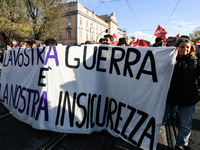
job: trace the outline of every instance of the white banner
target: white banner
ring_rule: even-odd
[[[1,101],[9,110],[12,115],[21,121],[31,125],[33,128],[68,133],[88,134],[95,131],[107,130],[110,134],[120,137],[124,140],[138,147],[145,149],[156,149],[160,128],[164,111],[166,98],[173,70],[176,54],[174,48],[160,47],[122,47],[90,44],[92,45],[72,46],[42,47],[34,49],[15,48],[5,52],[1,77],[1,91],[0,95]]]

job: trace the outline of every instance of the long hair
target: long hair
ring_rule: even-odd
[[[176,43],[175,46],[175,47],[179,47],[177,46],[181,45],[179,44],[183,42],[190,43],[191,47],[191,49],[189,53],[189,54],[186,55],[192,55],[192,56],[196,55],[196,48],[193,42],[190,40],[186,38],[179,38]]]

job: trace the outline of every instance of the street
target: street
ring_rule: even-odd
[[[3,150],[43,150],[47,149],[64,150],[119,150],[139,150],[135,147],[119,138],[114,137],[110,135],[107,131],[95,132],[89,135],[85,134],[63,134],[49,131],[39,130],[33,129],[31,126],[19,121],[11,115],[7,114],[8,110],[1,104],[0,105],[0,149]],[[196,109],[194,116],[193,127],[192,133],[190,138],[189,145],[195,150],[200,150],[200,138],[199,140],[200,134],[200,103],[198,103]],[[168,145],[165,131],[165,127],[163,125],[162,129],[157,146],[157,150],[163,150],[172,149]]]

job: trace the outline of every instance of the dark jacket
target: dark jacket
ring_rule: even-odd
[[[1,51],[0,54],[0,63],[4,62],[3,61],[3,57],[4,55]]]
[[[196,104],[199,100],[200,99],[198,89],[196,83],[196,79],[198,78],[200,69],[199,67],[198,58],[195,56],[190,56],[188,57],[178,57],[176,58],[176,62],[173,74],[171,81],[169,90],[167,98],[167,103],[168,103],[180,106],[188,106]]]

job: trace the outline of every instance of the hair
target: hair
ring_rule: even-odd
[[[7,46],[13,47],[13,44],[10,43],[6,45],[9,45]]]
[[[21,48],[24,44],[26,48],[30,48],[30,45],[26,42],[21,42],[20,45]]]
[[[155,42],[156,44],[164,39],[160,37],[156,37]]]
[[[182,36],[179,37],[181,38],[185,38],[190,40],[190,37],[186,35],[182,35]]]
[[[108,34],[103,36],[105,37],[103,38],[107,38],[107,37],[111,40],[109,41],[114,41],[114,39],[112,35]]]
[[[174,46],[176,43],[178,39],[179,38],[171,36],[167,38],[167,42],[166,46]],[[170,45],[168,40],[171,39],[173,40],[173,43],[171,44]]]
[[[176,37],[171,36],[167,38],[169,39],[173,39],[175,43],[177,42],[178,38]]]
[[[91,44],[91,42],[87,40],[86,42],[85,40],[85,44]]]
[[[37,43],[35,42],[37,41],[32,40],[31,41],[27,41],[28,45],[30,45],[31,49],[32,47],[32,45]]]
[[[100,38],[99,41],[99,43],[103,43],[101,42],[105,40],[104,38]]]
[[[7,44],[6,47],[7,50],[7,46],[11,46],[9,47],[13,48],[13,45],[11,44]]]
[[[47,46],[57,46],[57,41],[53,38],[50,38],[46,39],[44,43],[46,47]]]
[[[119,38],[119,41],[117,45],[119,46],[123,44],[127,45],[126,40],[125,38]]]
[[[177,46],[181,45],[179,44],[183,42],[190,43],[191,47],[191,49],[189,53],[189,54],[186,55],[192,55],[192,56],[196,55],[196,48],[193,42],[187,38],[179,38],[176,43],[175,46],[175,47],[179,47]]]

